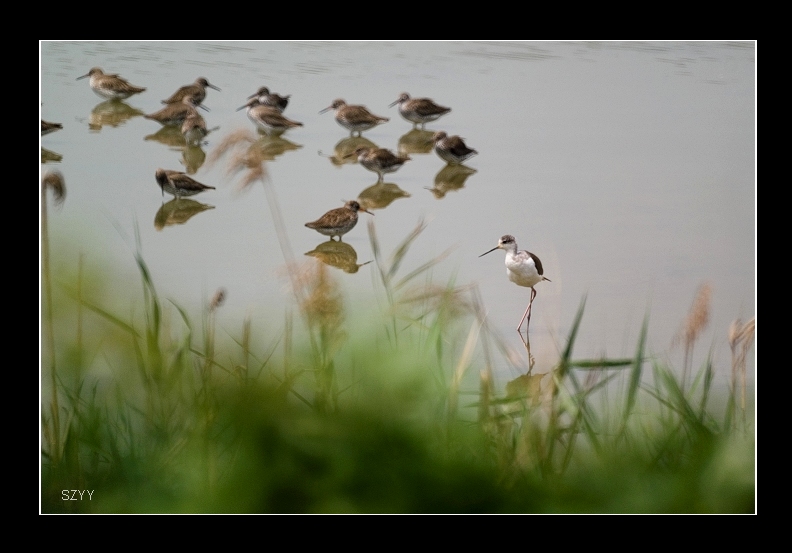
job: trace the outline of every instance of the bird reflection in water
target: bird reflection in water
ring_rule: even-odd
[[[43,120],[39,120],[41,121],[41,136],[49,134],[63,128],[62,124]]]
[[[89,124],[89,130],[99,132],[104,126],[117,127],[124,125],[129,120],[135,117],[144,116],[144,112],[130,106],[123,101],[115,100],[107,100],[96,105],[90,113]]]
[[[214,209],[214,207],[197,201],[186,198],[179,198],[162,204],[155,216],[154,225],[156,230],[160,231],[167,226],[183,224],[197,214],[207,210]]]
[[[371,262],[371,260],[361,264],[357,264],[357,254],[353,247],[347,243],[331,239],[318,245],[315,249],[305,254],[307,256],[315,257],[327,265],[338,268],[349,274],[358,272],[359,268]]]
[[[155,133],[145,136],[145,141],[155,141],[172,148],[181,148],[185,146],[186,142],[180,128],[175,126],[166,125],[163,126]]]
[[[516,378],[506,383],[505,388],[505,398],[521,404],[524,402],[534,406],[538,405],[542,399],[542,381],[547,374],[531,374],[531,369],[527,373]],[[530,367],[533,368],[533,362]]]
[[[353,164],[357,163],[357,157],[353,156],[355,150],[361,147],[377,148],[377,145],[370,140],[364,137],[359,137],[348,137],[341,140],[336,144],[332,155],[328,156],[332,164],[336,166],[341,166],[345,164]],[[326,155],[320,151],[319,155]]]
[[[145,136],[145,141],[156,141],[174,150],[182,152],[181,164],[185,167],[185,172],[192,175],[196,173],[204,163],[206,159],[206,153],[203,149],[204,143],[191,143],[186,140],[180,128],[174,126],[164,125],[155,133]],[[208,130],[207,134],[220,128],[218,126]]]
[[[41,150],[41,164],[50,163],[54,163],[62,161],[62,155],[42,147]]]
[[[280,136],[275,136],[261,135],[249,148],[251,155],[257,158],[268,161],[274,161],[277,157],[281,156],[287,152],[302,148],[302,145],[294,143]]]
[[[196,174],[206,160],[206,154],[200,145],[185,145],[182,151],[182,158],[181,163],[185,168],[185,172],[190,175]]]
[[[431,191],[436,198],[440,199],[444,197],[446,193],[463,188],[468,177],[476,173],[475,169],[462,165],[452,165],[448,164],[435,176],[434,188],[425,188]]]
[[[410,197],[411,195],[394,183],[379,182],[365,189],[359,194],[358,199],[363,207],[367,209],[383,209],[397,199]]]
[[[400,154],[430,154],[434,145],[433,132],[415,128],[400,137],[398,144],[398,150]]]

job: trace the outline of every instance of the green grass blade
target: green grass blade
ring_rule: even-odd
[[[627,393],[624,415],[624,424],[628,418],[631,413],[635,403],[642,375],[642,370],[645,354],[645,348],[648,331],[648,312],[642,326],[635,357],[633,361]]]

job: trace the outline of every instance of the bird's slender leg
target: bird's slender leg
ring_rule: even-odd
[[[527,316],[530,309],[530,302],[520,321],[518,325],[517,330],[521,337],[522,337],[521,330],[522,323],[523,323]]]
[[[524,313],[517,328],[518,333],[522,337],[520,329],[522,325],[523,321],[526,321],[526,338],[528,334],[528,329],[530,322],[530,318],[532,303],[536,295],[536,291],[532,286],[532,291],[530,300],[525,312]],[[524,345],[526,342],[523,338]]]
[[[529,375],[533,368],[535,361],[534,357],[531,352],[530,341],[527,330],[524,338],[520,330],[519,325],[517,329],[520,337],[523,343],[525,348],[528,355],[529,366],[528,373]]]

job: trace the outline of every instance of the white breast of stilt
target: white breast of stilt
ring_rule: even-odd
[[[515,251],[507,251],[505,263],[509,280],[520,286],[527,287],[532,287],[544,279],[539,273],[535,261],[532,255],[525,251],[513,252]]]

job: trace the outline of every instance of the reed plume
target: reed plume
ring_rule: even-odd
[[[755,317],[743,324],[739,318],[731,323],[728,333],[728,338],[731,350],[732,358],[732,379],[731,384],[733,397],[736,392],[739,378],[740,386],[740,405],[744,418],[746,405],[746,363],[747,355],[753,343],[755,331]]]
[[[672,345],[681,342],[684,344],[684,357],[682,383],[684,389],[692,360],[692,354],[694,345],[701,333],[707,326],[709,322],[710,312],[711,287],[709,283],[705,283],[700,286],[690,310],[680,329],[674,339]]]

